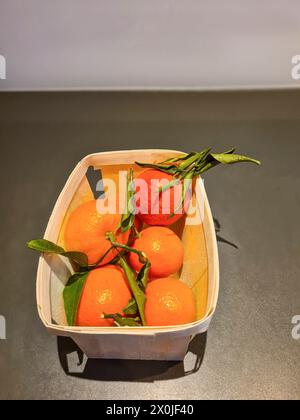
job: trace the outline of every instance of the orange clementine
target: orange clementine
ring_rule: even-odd
[[[89,264],[95,264],[109,249],[111,245],[109,241],[105,238],[108,231],[114,232],[118,226],[122,215],[116,214],[102,214],[97,211],[97,203],[94,199],[81,205],[71,214],[67,222],[64,235],[65,247],[67,251],[79,251],[85,253],[88,257]],[[117,254],[117,250],[111,250],[101,263],[100,265],[104,265],[110,262]],[[116,239],[120,243],[126,244],[129,237],[129,232],[123,234],[119,234]]]
[[[114,313],[122,313],[122,309],[126,306],[131,297],[126,278],[121,268],[112,265],[108,265],[91,271],[87,279],[78,308],[76,326],[113,326],[113,320],[109,319],[102,319],[101,317],[103,313],[111,314]]]
[[[150,272],[149,274],[150,278],[168,277],[170,275],[179,271],[183,263],[184,251],[182,243],[179,237],[170,229],[165,227],[153,226],[145,229],[140,232],[140,237],[136,239],[132,246],[134,248],[145,253],[151,264]],[[137,271],[141,270],[142,265],[139,261],[139,257],[134,253],[130,253],[129,257],[129,261],[132,267]]]
[[[165,326],[178,325],[190,323],[196,321],[196,305],[194,296],[190,288],[178,279],[170,278],[162,278],[150,282],[146,290],[146,298],[145,313],[146,321],[148,326]]]
[[[180,208],[182,193],[182,185],[180,184],[176,185],[161,193],[157,193],[159,187],[159,183],[166,183],[174,181],[174,177],[173,176],[158,170],[152,169],[147,169],[138,176],[136,184],[137,198],[136,202],[138,209],[138,216],[146,225],[165,226],[171,225],[178,221],[185,214],[184,209]],[[139,185],[139,180],[145,181],[147,188],[144,188]],[[187,200],[189,200],[190,194],[186,194]],[[176,213],[171,218],[170,216],[176,211]]]

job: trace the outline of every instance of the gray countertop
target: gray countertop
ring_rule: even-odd
[[[298,220],[300,212],[300,91],[280,91],[276,92],[180,93],[72,93],[0,94],[0,120],[2,197],[0,210],[1,226],[1,271],[0,314],[6,317],[7,340],[0,340],[0,398],[43,399],[115,399],[235,399],[300,398],[300,341],[292,338],[292,317],[300,313],[300,226]],[[73,167],[85,155],[98,151],[140,148],[170,148],[188,151],[200,149],[209,145],[221,151],[236,145],[241,152],[258,157],[264,164],[259,168],[249,165],[218,168],[205,176],[206,188],[218,229],[221,281],[219,304],[208,334],[195,337],[184,362],[163,362],[86,360],[69,339],[50,337],[38,319],[35,300],[35,279],[38,257],[25,248],[25,241],[42,235],[57,197]]]

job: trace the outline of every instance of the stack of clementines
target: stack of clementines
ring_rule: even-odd
[[[164,326],[184,324],[196,321],[196,306],[194,297],[190,288],[180,281],[178,275],[183,263],[184,251],[181,239],[168,227],[180,219],[184,215],[174,211],[174,197],[176,186],[171,187],[168,197],[170,201],[169,214],[151,214],[151,179],[159,180],[163,178],[171,181],[174,177],[153,169],[148,169],[140,174],[138,178],[142,179],[148,183],[147,197],[140,196],[139,209],[144,209],[135,216],[133,229],[123,232],[119,230],[121,215],[99,213],[97,209],[97,202],[93,200],[80,205],[69,217],[66,224],[64,239],[66,251],[78,251],[86,254],[90,265],[96,264],[100,261],[99,265],[88,274],[78,307],[75,325],[84,327],[113,326],[116,318],[105,316],[109,314],[117,314],[124,317],[124,309],[134,297],[126,272],[118,263],[118,257],[123,249],[117,247],[112,248],[107,234],[115,231],[115,242],[128,247],[125,256],[126,262],[133,272],[138,273],[142,270],[143,266],[140,255],[144,256],[149,263],[145,293],[146,300],[144,308],[145,326]],[[158,206],[161,211],[164,192],[160,192]]]

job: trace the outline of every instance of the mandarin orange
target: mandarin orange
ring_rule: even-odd
[[[109,314],[120,313],[122,314],[122,310],[127,304],[131,297],[131,293],[128,286],[127,280],[121,268],[113,265],[106,265],[108,266],[96,268],[89,273],[78,308],[76,325],[79,326],[93,327],[102,326],[113,326],[113,319],[103,319],[101,316],[105,313]]]
[[[162,278],[150,282],[146,290],[146,298],[145,313],[146,321],[148,326],[165,326],[178,325],[190,323],[196,321],[196,305],[194,296],[191,289],[185,284],[178,279],[170,278]]]
[[[66,225],[64,237],[66,251],[77,251],[85,253],[88,257],[89,264],[95,264],[109,249],[111,245],[105,236],[108,231],[114,232],[118,226],[122,216],[118,214],[102,214],[97,211],[97,203],[94,199],[81,205],[70,215]],[[104,265],[110,262],[117,254],[117,250],[111,250],[103,260],[100,265]],[[119,243],[126,244],[129,237],[129,232],[118,235],[116,239]]]
[[[158,193],[160,185],[165,185],[170,182],[174,181],[174,177],[171,175],[155,169],[147,169],[140,174],[136,179],[136,202],[138,210],[138,216],[145,224],[153,226],[168,226],[173,224],[183,217],[185,213],[184,209],[180,205],[182,197],[182,184],[178,184],[170,188],[163,192]],[[190,194],[186,194],[187,204],[190,199]],[[139,183],[144,181],[146,188],[143,188]]]
[[[140,237],[136,239],[132,246],[136,249],[144,253],[149,260],[151,264],[149,276],[152,278],[166,277],[179,271],[183,263],[184,251],[182,243],[179,237],[170,229],[165,227],[153,226],[145,229],[140,232]],[[129,261],[132,267],[137,271],[141,270],[142,265],[139,260],[139,257],[134,253],[130,253],[129,257]]]

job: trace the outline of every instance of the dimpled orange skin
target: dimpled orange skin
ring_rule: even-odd
[[[145,253],[151,264],[150,272],[149,275],[151,279],[156,278],[166,277],[179,271],[183,263],[184,253],[184,249],[180,239],[171,229],[164,227],[156,227],[152,226],[145,229],[140,232],[140,237],[136,239],[132,247]],[[141,270],[142,265],[139,261],[139,257],[134,253],[130,253],[129,258],[130,265],[137,271]]]
[[[175,180],[173,176],[158,170],[152,169],[147,169],[140,174],[137,179],[143,179],[148,185],[147,192],[142,189],[140,191],[138,186],[137,187],[137,192],[141,191],[138,198],[137,196],[137,204],[140,210],[138,216],[144,224],[155,226],[168,226],[173,224],[184,216],[184,211],[179,212],[171,217],[169,216],[175,212],[177,206],[180,202],[181,192],[181,187],[178,185],[169,189],[168,191],[160,193],[158,197],[158,204],[159,214],[151,213],[151,181],[154,180],[170,182]],[[166,214],[162,214],[164,201],[169,202],[170,204],[169,209]],[[164,195],[166,199],[163,199]]]
[[[165,326],[180,325],[190,323],[196,321],[196,305],[194,296],[190,288],[178,279],[170,278],[156,279],[148,284],[146,291],[146,296],[145,315],[147,326]]]
[[[114,232],[118,226],[122,215],[100,214],[97,210],[96,200],[92,200],[81,205],[70,215],[66,225],[64,236],[65,247],[67,251],[77,251],[85,253],[88,257],[89,264],[94,264],[108,251],[111,246],[105,235],[109,231]],[[100,265],[104,265],[110,262],[117,254],[117,250],[112,250],[104,259]],[[118,235],[117,240],[119,243],[126,244],[130,233],[128,233]]]
[[[122,313],[122,309],[127,305],[131,297],[131,294],[123,271],[118,267],[112,265],[108,265],[91,271],[87,279],[78,308],[76,325],[84,327],[104,327],[113,326],[113,320],[107,319],[102,319],[101,316],[104,313],[109,314],[118,313]]]

